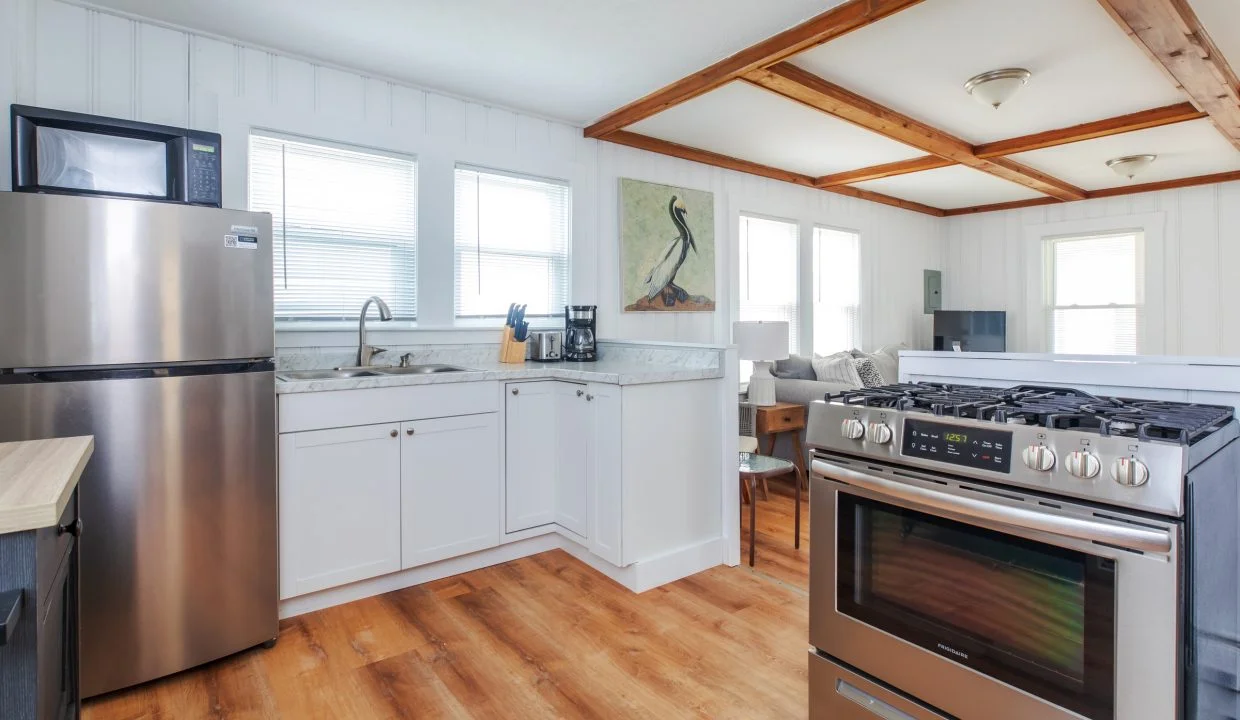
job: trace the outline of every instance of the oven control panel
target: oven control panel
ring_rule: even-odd
[[[909,418],[904,418],[902,455],[921,458],[995,472],[1010,473],[1013,441],[1013,432],[980,428],[973,426],[958,426]]]

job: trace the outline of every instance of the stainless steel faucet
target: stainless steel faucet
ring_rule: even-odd
[[[372,296],[363,303],[359,318],[359,345],[356,363],[358,367],[365,367],[370,365],[374,355],[385,352],[385,349],[373,346],[367,344],[366,325],[367,313],[372,302],[378,306],[381,321],[389,321],[393,319],[390,309],[383,299],[376,296]]]

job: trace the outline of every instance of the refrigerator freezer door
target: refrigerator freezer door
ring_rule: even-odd
[[[0,441],[93,434],[97,447],[80,480],[81,546],[81,676],[83,696],[93,696],[169,674],[269,641],[277,636],[277,489],[274,375],[273,371],[0,385]]]
[[[273,321],[273,275],[270,215],[148,201],[0,192],[0,339],[0,368],[77,367],[91,365],[151,364],[270,357],[274,354]]]

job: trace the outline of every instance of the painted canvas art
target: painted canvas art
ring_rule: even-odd
[[[627,179],[620,179],[621,292],[625,312],[710,312],[715,310],[715,250],[713,193]]]

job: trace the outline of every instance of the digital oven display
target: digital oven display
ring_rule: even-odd
[[[1005,473],[1011,472],[1012,433],[1008,431],[974,428],[966,428],[916,419],[906,418],[904,424],[902,455],[921,458],[968,467]]]

